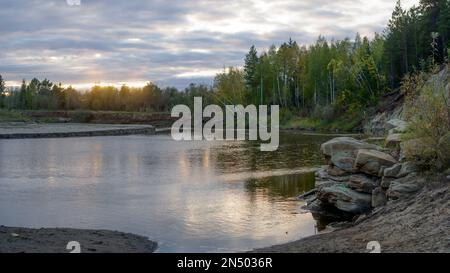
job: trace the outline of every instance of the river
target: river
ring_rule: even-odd
[[[174,142],[169,135],[143,136],[121,136],[82,138],[0,140],[0,225],[31,227],[61,227],[115,230],[143,235],[159,243],[159,252],[235,252],[284,243],[315,234],[317,230],[317,224],[311,214],[301,209],[303,202],[295,198],[300,194],[314,187],[314,176],[307,168],[323,163],[319,151],[320,144],[332,137],[324,135],[305,135],[295,132],[281,132],[279,151],[271,153],[259,152],[259,144],[254,142]]]

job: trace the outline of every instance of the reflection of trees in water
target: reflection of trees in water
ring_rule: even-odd
[[[261,193],[270,197],[275,198],[290,198],[295,197],[314,188],[315,180],[314,173],[306,173],[304,174],[293,174],[289,175],[272,177],[268,177],[260,179],[251,179],[245,183],[245,188],[247,192],[252,198]]]
[[[261,152],[259,143],[254,141],[238,142],[230,142],[213,149],[212,153],[216,158],[216,166],[222,171],[228,173],[232,173],[248,171],[265,171],[277,169],[285,169],[305,167],[323,164],[323,160],[320,154],[320,145],[331,138],[326,136],[309,136],[289,132],[280,134],[280,145],[278,150],[274,152]]]

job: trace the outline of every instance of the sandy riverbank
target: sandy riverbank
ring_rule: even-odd
[[[127,125],[105,124],[92,124],[70,123],[0,123],[0,139],[34,138],[49,138],[72,137],[106,136],[119,135],[153,134],[155,133],[155,128],[150,125]]]
[[[445,178],[439,178],[437,182],[429,181],[428,185],[419,193],[405,200],[391,201],[385,206],[373,212],[364,219],[358,220],[349,227],[329,233],[314,236],[290,243],[254,250],[257,253],[322,253],[337,252],[354,253],[367,252],[367,242],[376,241],[380,242],[382,252],[404,252],[408,253],[437,252],[450,253],[450,202],[449,181],[445,181]]]
[[[72,251],[66,249],[68,243],[75,240],[81,244],[81,253],[151,253],[155,251],[157,247],[157,243],[149,240],[145,237],[132,234],[113,231],[101,230],[88,230],[57,228],[49,228],[35,229],[0,226],[0,253],[69,253]]]

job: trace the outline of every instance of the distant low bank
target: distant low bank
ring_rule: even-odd
[[[155,134],[155,127],[150,125],[125,125],[103,124],[91,124],[69,123],[48,123],[44,124],[38,123],[8,123],[4,124],[0,124],[0,139],[13,139],[36,138],[52,138],[75,137],[107,136],[124,135],[150,135]]]

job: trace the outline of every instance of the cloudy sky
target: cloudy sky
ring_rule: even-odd
[[[354,36],[356,32],[371,36],[375,31],[380,32],[386,24],[395,4],[395,0],[247,0],[95,0],[81,0],[81,5],[69,5],[73,0],[0,0],[0,72],[10,85],[17,83],[23,78],[48,78],[53,81],[74,85],[81,88],[95,83],[141,85],[150,80],[164,86],[185,87],[189,82],[210,83],[215,73],[228,66],[241,66],[245,54],[253,43],[260,51],[265,50],[272,44],[279,44],[291,38],[302,44],[311,44],[321,34],[329,38],[341,39]],[[403,7],[409,7],[419,0],[403,0]]]

